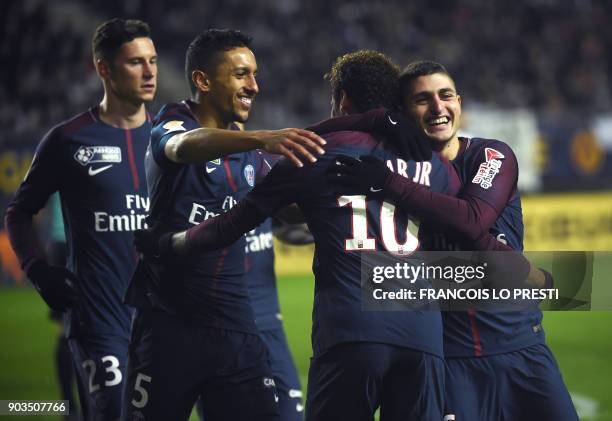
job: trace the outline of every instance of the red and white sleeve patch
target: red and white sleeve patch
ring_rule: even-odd
[[[500,161],[506,157],[500,152],[491,148],[485,148],[485,161],[480,164],[478,171],[472,181],[472,183],[480,185],[483,189],[489,189],[492,185],[494,178],[499,172],[502,165],[502,161]]]

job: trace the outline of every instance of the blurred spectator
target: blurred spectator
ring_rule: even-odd
[[[282,0],[263,0],[246,4],[240,0],[217,2],[188,1],[178,5],[158,0],[94,0],[80,5],[82,12],[100,21],[112,16],[137,17],[150,22],[162,61],[182,72],[184,49],[195,34],[208,27],[235,27],[253,35],[259,65],[261,94],[249,125],[253,127],[305,125],[328,115],[329,94],[321,77],[338,54],[361,48],[381,49],[403,64],[417,58],[427,58],[444,62],[454,74],[465,95],[475,102],[503,107],[525,106],[559,113],[576,106],[587,112],[611,111],[612,82],[608,76],[612,68],[612,2],[597,2],[590,0],[523,0],[512,2],[500,0],[427,1],[345,2]],[[0,125],[14,133],[43,127],[88,105],[84,103],[98,86],[88,81],[95,78],[90,61],[88,32],[82,33],[69,25],[55,25],[50,12],[59,2],[53,4],[39,0],[3,2],[0,7],[3,36],[0,45],[3,85],[0,89]]]

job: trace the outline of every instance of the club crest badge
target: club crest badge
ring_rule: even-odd
[[[249,186],[253,187],[255,183],[255,174],[254,167],[250,164],[244,168],[244,169],[243,173],[246,180],[249,185]]]

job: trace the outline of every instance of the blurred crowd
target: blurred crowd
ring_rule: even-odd
[[[0,124],[6,141],[7,135],[47,128],[98,100],[99,86],[91,61],[90,38],[95,26],[85,28],[78,23],[87,15],[89,21],[98,23],[115,16],[140,18],[151,25],[161,61],[176,69],[175,77],[181,77],[185,48],[196,33],[208,27],[235,27],[252,35],[260,71],[260,94],[250,122],[253,127],[304,125],[323,118],[329,113],[329,90],[322,77],[338,54],[362,48],[377,49],[391,55],[401,66],[416,58],[430,58],[444,63],[455,76],[464,99],[472,103],[493,104],[499,107],[528,107],[549,112],[559,112],[579,108],[591,114],[612,110],[612,24],[612,2],[593,0],[489,0],[388,1],[382,2],[363,1],[345,2],[282,0],[226,0],[219,2],[188,1],[177,3],[148,0],[95,0],[78,5],[74,1],[13,0],[0,3],[2,78],[0,89]],[[54,8],[64,3],[72,5],[75,12],[61,20],[55,19]],[[176,100],[186,95],[186,91],[160,100]],[[160,85],[166,76],[160,71]]]

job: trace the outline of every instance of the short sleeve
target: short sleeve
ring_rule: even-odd
[[[278,162],[284,159],[281,155],[274,155],[261,150],[257,150],[253,152],[256,154],[257,162],[257,166],[256,183],[260,183],[267,175]]]
[[[156,163],[163,168],[173,168],[178,166],[165,155],[165,147],[169,139],[180,133],[200,128],[200,126],[191,115],[177,111],[160,116],[160,118],[155,120],[152,130],[150,140],[151,151]]]

